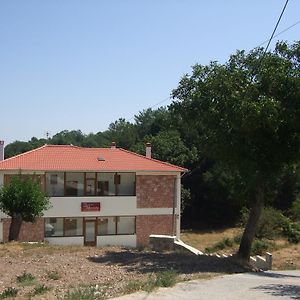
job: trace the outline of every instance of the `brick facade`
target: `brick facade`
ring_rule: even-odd
[[[169,175],[137,175],[136,178],[136,188],[137,204],[137,208],[172,208],[174,199],[174,190],[175,192],[174,183],[177,176]]]
[[[136,226],[137,242],[137,246],[147,246],[149,243],[149,235],[152,234],[159,234],[172,235],[172,215],[143,215],[141,216],[137,216],[136,219]]]
[[[31,223],[23,222],[20,231],[19,237],[19,241],[29,241],[34,242],[43,241],[44,239],[44,219],[42,218],[38,218],[35,223]],[[3,220],[3,241],[6,242],[8,241],[9,231],[11,220],[12,219],[7,218]]]

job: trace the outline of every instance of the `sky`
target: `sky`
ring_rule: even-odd
[[[48,131],[52,135],[62,130],[80,130],[84,133],[97,132],[106,130],[111,122],[121,118],[133,121],[133,117],[141,111],[158,103],[170,96],[172,89],[176,88],[181,77],[185,74],[191,72],[191,66],[197,63],[206,64],[212,61],[224,62],[238,49],[250,50],[262,43],[270,37],[286,0],[212,0],[208,1],[194,0],[62,0],[0,0],[0,140],[4,140],[6,144],[18,140],[28,141],[32,137],[43,138]],[[277,33],[300,21],[300,0],[290,0],[277,31]],[[275,40],[285,40],[291,43],[300,39],[300,23],[278,36]],[[161,105],[169,105],[172,100],[166,100]],[[274,49],[274,41],[269,47]]]

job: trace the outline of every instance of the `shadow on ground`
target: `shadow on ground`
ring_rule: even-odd
[[[161,253],[150,251],[143,251],[141,252],[133,250],[125,250],[120,252],[116,251],[108,251],[100,256],[97,255],[88,257],[89,261],[100,264],[109,264],[107,265],[115,264],[120,265],[130,272],[135,271],[141,273],[150,273],[160,271],[167,269],[173,269],[182,274],[189,274],[202,272],[219,273],[237,273],[249,271],[250,270],[240,265],[232,258],[220,258],[213,256],[203,256],[205,255],[197,256],[188,254],[172,253]]]
[[[259,286],[254,288],[254,289],[263,291],[274,296],[288,296],[292,299],[300,299],[300,286],[298,285],[292,285],[286,284],[288,285],[278,284],[271,284],[269,285]]]
[[[256,273],[252,273],[253,275],[258,276],[274,278],[300,278],[300,276],[297,275],[283,274],[279,272],[280,273],[270,272],[272,273],[266,272],[260,272]]]

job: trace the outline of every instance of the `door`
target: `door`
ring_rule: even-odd
[[[96,246],[96,220],[85,220],[84,223],[84,245],[87,246]]]

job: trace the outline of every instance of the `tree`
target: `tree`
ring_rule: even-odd
[[[50,206],[49,198],[44,195],[40,188],[40,183],[37,176],[26,176],[19,174],[20,175],[13,176],[11,181],[8,185],[4,186],[0,189],[0,210],[6,214],[11,217],[11,223],[9,233],[9,241],[18,240],[19,236],[20,229],[23,221],[28,222],[34,222],[36,218],[43,215],[43,211],[49,208]]]
[[[183,77],[178,86],[173,92],[174,101],[171,108],[184,122],[185,126],[196,128],[199,134],[200,143],[206,156],[212,159],[217,163],[238,172],[246,183],[247,191],[253,195],[252,206],[247,224],[245,228],[238,253],[241,258],[248,260],[256,228],[264,203],[266,192],[273,188],[276,178],[282,171],[284,167],[294,164],[299,161],[300,146],[300,42],[290,46],[285,43],[278,43],[274,52],[263,53],[263,49],[255,49],[248,54],[243,51],[239,51],[224,64],[213,62],[206,66],[194,65],[192,75],[187,75]]]

